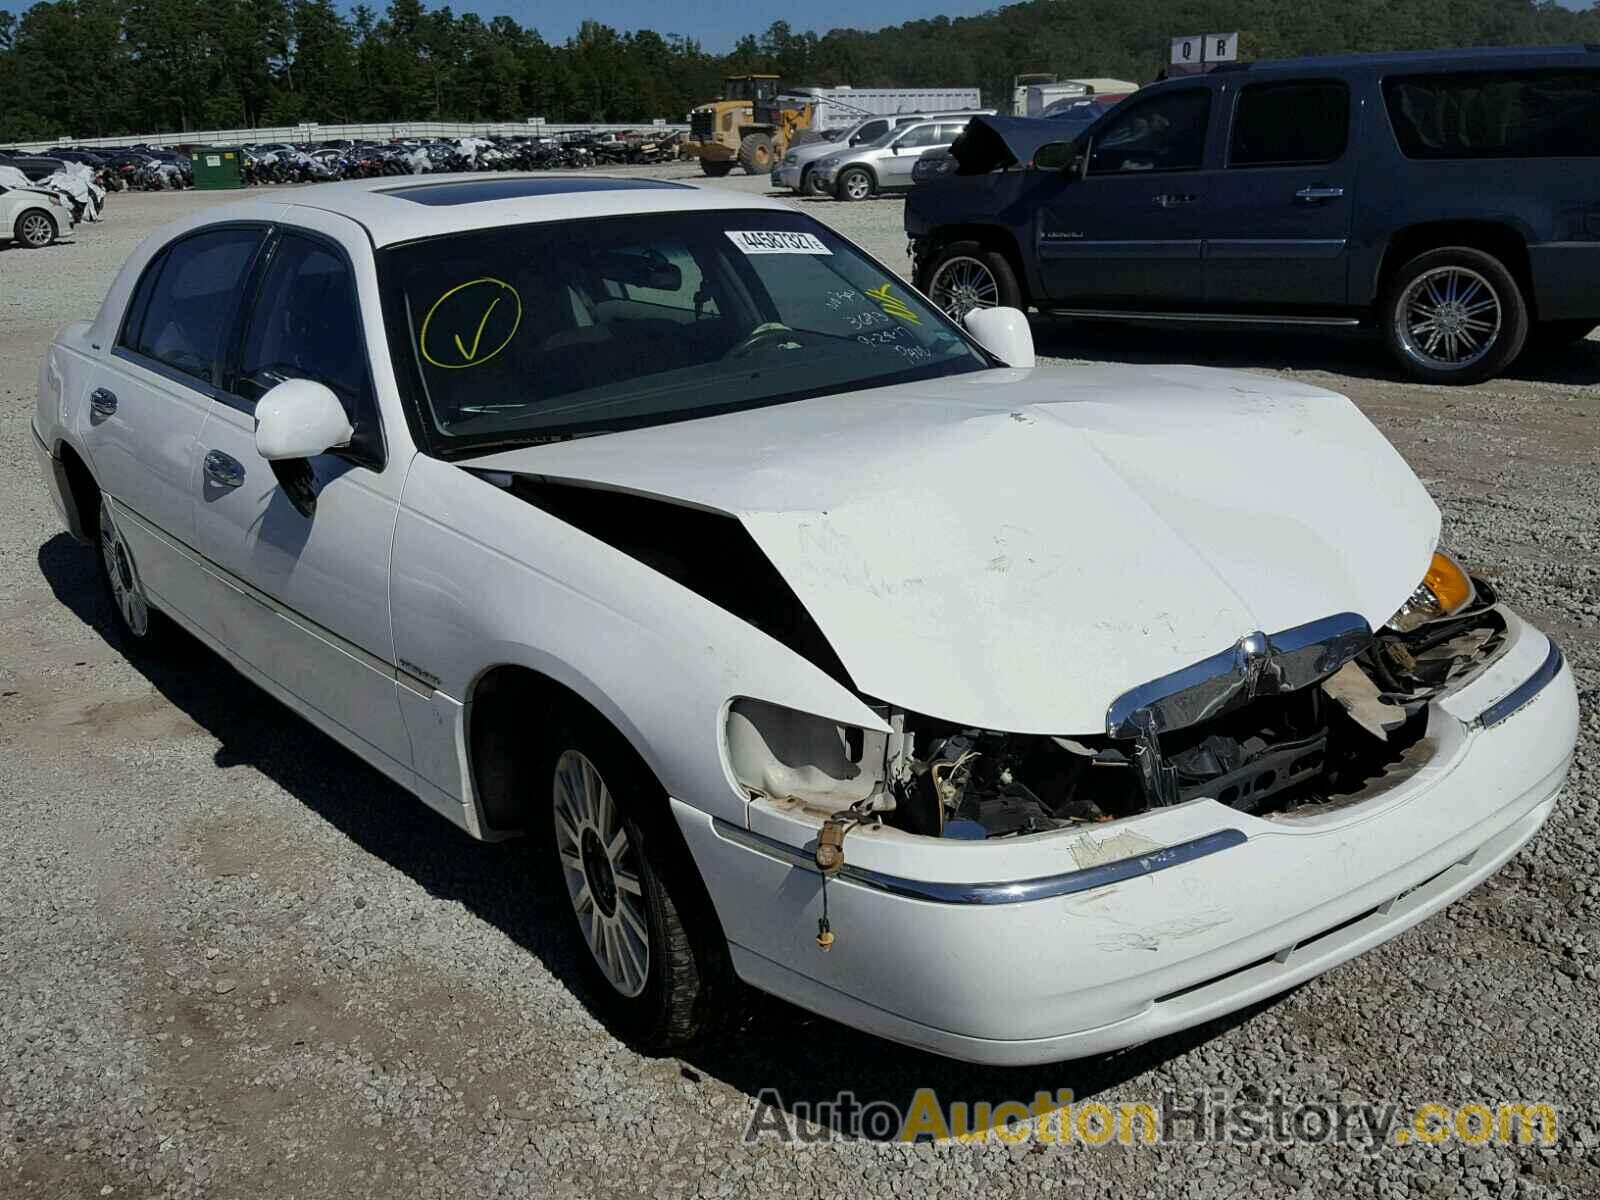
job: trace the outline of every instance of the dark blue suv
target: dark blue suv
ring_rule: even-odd
[[[1554,344],[1581,338],[1600,322],[1600,46],[1382,54],[1255,63],[1152,84],[1126,100],[1069,143],[1051,139],[1048,121],[978,119],[955,151],[961,170],[913,188],[904,210],[919,288],[951,313],[994,303],[1078,316],[1315,326],[1374,326],[1408,374],[1433,383],[1475,383],[1503,370],[1531,340]]]

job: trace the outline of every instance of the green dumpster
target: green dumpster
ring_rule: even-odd
[[[244,187],[241,175],[241,154],[237,149],[211,148],[192,151],[191,160],[194,188],[214,190]]]

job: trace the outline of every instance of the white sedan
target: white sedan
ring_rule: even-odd
[[[42,363],[34,433],[50,490],[70,532],[97,547],[127,639],[155,639],[170,620],[476,838],[537,837],[615,1026],[643,1046],[664,1047],[714,1026],[733,978],[881,1036],[973,1061],[1021,1065],[1102,1052],[1191,1026],[1290,987],[1403,931],[1485,879],[1532,837],[1554,808],[1576,743],[1576,690],[1560,652],[1439,546],[1439,512],[1400,457],[1346,398],[1292,382],[1198,368],[1036,367],[1027,322],[1012,309],[978,312],[961,328],[841,236],[781,203],[666,182],[578,177],[473,176],[334,184],[209,211],[160,231],[128,260],[95,319],[62,330]]]

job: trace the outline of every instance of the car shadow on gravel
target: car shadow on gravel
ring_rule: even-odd
[[[1265,368],[1303,372],[1326,372],[1386,383],[1409,384],[1392,362],[1379,336],[1367,331],[1303,332],[1229,326],[1211,327],[1203,330],[1152,323],[1126,323],[1058,318],[1035,314],[1030,321],[1039,355],[1111,364],[1188,364],[1227,368]],[[1480,386],[1492,388],[1516,381],[1581,386],[1600,384],[1600,339],[1593,338],[1566,347],[1527,350],[1497,379]]]
[[[542,875],[530,871],[524,842],[479,843],[456,830],[413,797],[255,686],[239,686],[240,677],[227,663],[189,635],[169,626],[164,648],[156,652],[128,642],[100,582],[93,552],[62,533],[38,550],[38,567],[58,600],[127,658],[161,695],[217,740],[218,791],[227,790],[222,773],[241,766],[256,769],[367,852],[408,876],[431,895],[459,903],[537,957],[550,973],[599,1017],[580,965],[581,946],[566,934],[565,900]],[[1276,999],[1191,1030],[1111,1055],[1031,1068],[982,1068],[899,1046],[746,989],[727,1016],[734,1029],[681,1050],[684,1077],[712,1076],[791,1119],[850,1092],[861,1105],[881,1100],[906,1113],[919,1088],[933,1088],[941,1103],[1015,1100],[1031,1104],[1037,1093],[1069,1089],[1080,1102],[1146,1072],[1240,1023]],[[838,1136],[885,1137],[884,1130],[842,1128],[837,1118],[832,1123]],[[993,1004],[1008,1004],[1004,980],[996,980]]]

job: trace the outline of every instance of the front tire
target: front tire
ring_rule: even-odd
[[[1005,255],[973,241],[958,241],[941,248],[925,268],[921,289],[925,295],[949,315],[959,320],[975,309],[1002,306],[1026,309],[1025,299],[1014,269]]]
[[[1412,378],[1425,383],[1455,385],[1477,383],[1498,375],[1521,353],[1529,331],[1529,310],[1518,284],[1499,259],[1470,247],[1447,247],[1422,253],[1402,266],[1386,288],[1379,308],[1386,344],[1399,365]]]
[[[13,231],[14,237],[18,244],[26,248],[35,249],[46,247],[55,241],[58,233],[58,228],[52,216],[43,209],[25,209],[16,220]]]
[[[826,190],[821,184],[814,170],[807,167],[803,172],[799,192],[802,196],[813,197],[821,197],[827,194]]]
[[[611,1025],[646,1051],[662,1051],[699,1037],[717,1023],[729,973],[725,940],[680,832],[672,821],[663,790],[625,741],[596,717],[560,722],[549,742],[545,771],[552,862],[583,948],[579,954],[598,1006]]]
[[[738,162],[748,175],[770,175],[774,158],[774,151],[771,137],[764,133],[750,133],[742,139],[738,154]]]
[[[863,168],[856,167],[847,169],[841,173],[836,182],[835,191],[836,197],[842,201],[862,201],[868,199],[873,193],[874,188],[872,176]]]

